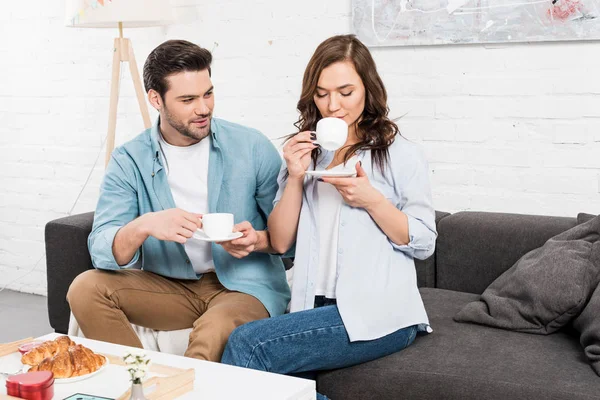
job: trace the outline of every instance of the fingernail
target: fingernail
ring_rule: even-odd
[[[321,178],[317,178],[317,181],[322,182],[323,182],[325,181]]]
[[[359,164],[362,168],[362,161],[359,161]]]
[[[316,139],[316,134],[315,133],[311,133],[311,139],[314,139],[312,140]]]

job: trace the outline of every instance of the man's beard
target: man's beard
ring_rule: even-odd
[[[205,138],[210,134],[211,122],[212,114],[199,115],[194,119],[199,119],[208,118],[208,122],[206,126],[201,128],[192,129],[191,123],[186,125],[183,121],[177,119],[170,113],[168,109],[165,104],[164,109],[165,113],[165,117],[169,125],[171,126],[184,136],[199,141]]]

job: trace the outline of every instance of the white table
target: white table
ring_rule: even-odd
[[[194,390],[180,397],[180,399],[227,399],[262,400],[266,399],[281,400],[316,400],[316,385],[314,381],[270,373],[262,372],[158,352],[146,351],[153,363],[180,368],[195,368],[195,374]],[[102,371],[88,379],[71,383],[55,384],[55,399],[62,399],[76,393],[83,393],[115,398],[124,393],[130,386],[129,375],[123,366],[109,365]],[[121,357],[129,347],[77,337],[71,337],[76,343],[81,344],[98,353],[110,354]],[[14,353],[0,358],[0,371],[15,371],[21,366],[19,353]],[[6,394],[5,377],[0,374],[0,394]],[[41,340],[51,340],[61,335],[53,333],[37,338]]]

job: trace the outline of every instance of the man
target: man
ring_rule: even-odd
[[[129,323],[157,330],[175,330],[193,327],[185,356],[219,362],[230,333],[239,325],[255,320],[283,314],[289,300],[289,289],[280,257],[272,254],[266,223],[277,188],[276,178],[281,166],[281,158],[269,140],[257,131],[212,117],[214,102],[210,52],[188,41],[166,41],[151,52],[144,66],[144,82],[150,102],[160,115],[155,125],[113,152],[103,183],[88,244],[95,269],[82,274],[72,283],[67,296],[73,313],[84,335],[89,338],[136,347],[143,347]],[[193,233],[202,226],[201,215],[209,212],[233,213],[237,224],[234,230],[244,233],[239,239],[220,243],[211,243],[194,238]],[[141,269],[129,268],[141,264]]]

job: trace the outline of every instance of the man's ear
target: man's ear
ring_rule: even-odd
[[[159,93],[153,89],[148,90],[148,99],[151,105],[159,112],[162,106],[162,99]]]

